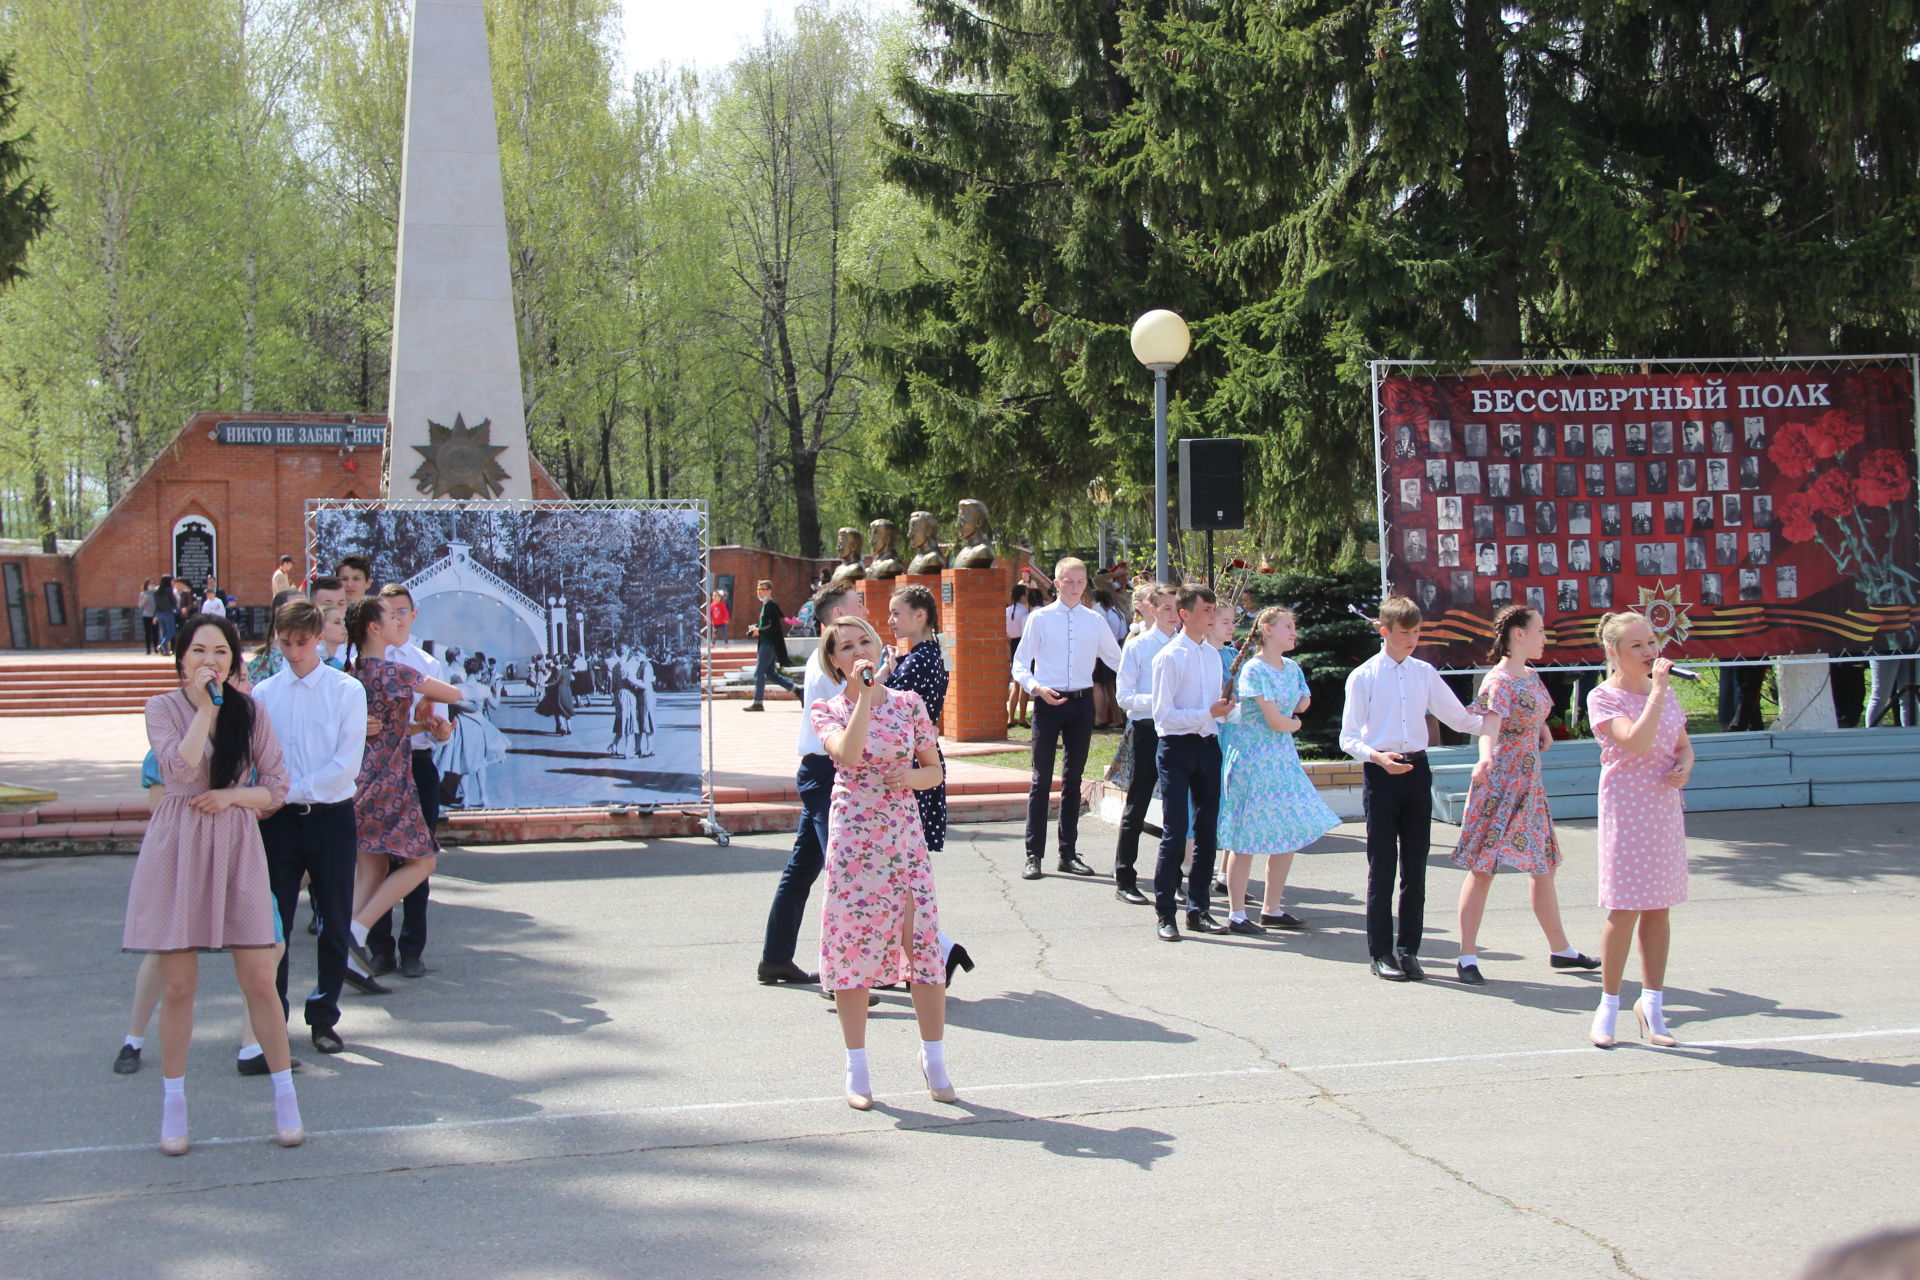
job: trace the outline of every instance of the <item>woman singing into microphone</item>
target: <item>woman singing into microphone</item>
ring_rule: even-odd
[[[869,988],[893,982],[908,982],[921,1039],[920,1066],[935,1101],[957,1100],[944,1060],[946,974],[941,958],[934,878],[913,793],[941,784],[944,775],[934,727],[918,694],[885,687],[892,663],[880,663],[884,645],[867,619],[843,616],[828,623],[821,637],[821,658],[828,673],[846,684],[845,691],[808,709],[814,727],[836,767],[824,860],[827,879],[821,926],[821,984],[834,993],[847,1054],[844,1094],[850,1108],[868,1110],[873,1101],[865,1044]]]

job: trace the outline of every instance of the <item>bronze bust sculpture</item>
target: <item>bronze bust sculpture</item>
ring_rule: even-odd
[[[922,510],[911,513],[907,538],[911,549],[915,553],[907,570],[910,575],[935,574],[946,568],[947,563],[939,545],[937,519],[933,512]]]
[[[980,500],[966,499],[958,504],[956,537],[958,545],[952,563],[954,569],[981,569],[993,567],[994,555],[987,509]]]
[[[874,519],[870,524],[870,542],[872,557],[866,572],[870,579],[892,579],[906,571],[906,565],[898,558],[895,548],[897,537],[897,528],[890,519]]]
[[[861,536],[859,531],[852,527],[843,527],[838,530],[838,553],[842,560],[832,576],[832,582],[857,581],[866,576],[861,557]]]

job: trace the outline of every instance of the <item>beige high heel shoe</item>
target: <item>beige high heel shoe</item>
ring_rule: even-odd
[[[303,1126],[291,1129],[276,1129],[275,1138],[278,1145],[282,1147],[295,1147],[303,1144],[306,1135]]]
[[[1678,1043],[1676,1038],[1663,1030],[1657,1033],[1653,1030],[1645,1010],[1640,1001],[1636,1000],[1633,1007],[1638,1020],[1642,1038],[1652,1045],[1659,1047],[1675,1047]],[[1661,1022],[1664,1028],[1664,1015]]]
[[[855,1094],[847,1091],[844,1096],[848,1106],[857,1111],[867,1111],[872,1108],[874,1100],[872,1094]]]
[[[189,1137],[183,1134],[175,1138],[162,1137],[159,1144],[159,1148],[162,1154],[169,1156],[180,1156],[186,1154],[190,1147]]]
[[[920,1064],[923,1076],[923,1082],[927,1083],[932,1100],[942,1103],[954,1103],[958,1101],[957,1091],[950,1083],[944,1087],[935,1087],[931,1085],[926,1069],[924,1057]]]
[[[1590,1041],[1596,1047],[1602,1049],[1610,1049],[1616,1046],[1618,1042],[1611,1033],[1611,1024],[1606,1032],[1599,1030],[1597,1017],[1596,1024],[1590,1027]]]

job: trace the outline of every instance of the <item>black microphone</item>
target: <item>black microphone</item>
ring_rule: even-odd
[[[1701,678],[1698,673],[1676,666],[1670,666],[1669,675],[1688,681],[1696,681]]]
[[[210,678],[207,684],[208,691],[213,705],[217,708],[223,706],[223,686],[221,682]]]
[[[875,683],[875,669],[872,664],[863,662],[860,666],[856,668],[856,673],[866,687],[872,687]]]

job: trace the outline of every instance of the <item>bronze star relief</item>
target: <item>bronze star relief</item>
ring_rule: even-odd
[[[508,476],[496,459],[508,447],[491,445],[491,420],[487,418],[471,428],[464,423],[463,415],[457,414],[452,428],[429,420],[430,444],[412,446],[425,459],[412,477],[421,493],[437,498],[499,497]]]

